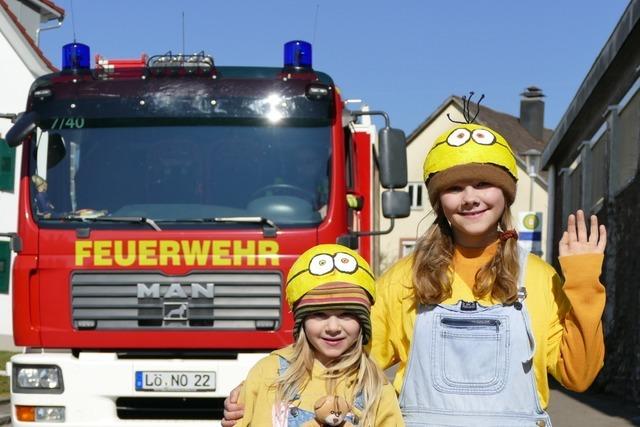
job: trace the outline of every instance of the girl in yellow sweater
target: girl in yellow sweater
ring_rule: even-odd
[[[340,245],[326,244],[317,246],[302,254],[292,267],[287,278],[286,298],[294,313],[294,344],[274,352],[256,364],[245,381],[240,396],[240,403],[244,405],[244,415],[238,426],[346,426],[350,425],[371,426],[399,426],[403,424],[395,392],[363,347],[371,338],[370,308],[375,299],[374,277],[367,262],[354,251]]]
[[[605,301],[604,287],[598,282],[606,241],[606,229],[592,215],[588,234],[583,212],[569,216],[567,229],[559,244],[560,263],[566,280],[564,284],[552,267],[537,257],[519,248],[511,222],[510,207],[515,198],[517,173],[515,156],[506,140],[492,129],[474,124],[460,123],[436,139],[424,162],[424,177],[436,220],[417,244],[412,256],[399,261],[382,276],[377,284],[378,300],[372,314],[374,332],[371,354],[383,369],[398,364],[394,382],[405,421],[410,426],[550,426],[551,422],[545,410],[549,393],[547,374],[551,374],[569,389],[582,390],[589,386],[602,366],[604,353],[601,319]]]

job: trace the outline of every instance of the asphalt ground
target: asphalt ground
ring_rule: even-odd
[[[554,427],[619,427],[640,426],[640,404],[624,400],[618,397],[593,392],[577,393],[566,390],[556,383],[552,381],[550,403],[548,410]]]
[[[11,409],[9,399],[4,398],[0,398],[0,425],[5,425],[10,423]]]

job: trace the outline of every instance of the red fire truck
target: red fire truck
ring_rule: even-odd
[[[348,110],[331,77],[312,68],[310,44],[296,40],[286,44],[283,68],[217,66],[209,55],[166,55],[129,61],[97,60],[97,67],[90,69],[88,47],[77,42],[64,47],[62,71],[38,78],[30,90],[26,112],[20,115],[6,138],[8,145],[22,145],[18,234],[11,236],[16,254],[13,270],[14,343],[27,349],[7,365],[11,378],[13,426],[39,425],[99,426],[114,425],[155,426],[161,420],[173,425],[214,425],[221,416],[223,399],[262,355],[291,342],[292,319],[282,293],[287,270],[298,255],[314,244],[336,242],[358,248],[371,259],[372,235],[386,232],[372,229],[378,207],[391,220],[408,215],[409,195],[396,189],[406,186],[405,134],[389,127],[386,113]],[[377,135],[361,116],[383,114],[387,125]],[[378,194],[378,181],[387,190]]]

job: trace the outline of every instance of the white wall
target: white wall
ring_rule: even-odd
[[[28,91],[34,77],[5,38],[0,35],[0,79],[0,113],[17,113],[25,110]],[[13,192],[0,192],[0,232],[15,232],[17,228],[17,204],[20,168],[21,148],[18,146],[16,154],[15,187]],[[11,295],[0,294],[0,350],[13,348],[11,308]],[[13,124],[7,119],[0,119],[0,132],[3,137]]]
[[[435,218],[431,210],[425,186],[423,185],[423,192],[424,208],[420,210],[412,210],[410,217],[396,221],[395,229],[390,233],[380,237],[381,254],[380,267],[383,273],[394,261],[400,258],[401,243],[403,239],[414,240],[424,234]],[[423,161],[436,138],[444,132],[453,127],[453,125],[446,116],[450,114],[454,117],[459,116],[459,111],[453,104],[449,104],[438,117],[433,120],[407,147],[408,171],[408,182],[423,182]],[[529,211],[529,203],[530,179],[525,170],[519,168],[516,198],[511,208],[515,226],[520,211]],[[534,210],[543,212],[542,243],[543,251],[545,247],[546,238],[547,190],[536,182],[534,186]],[[388,227],[388,221],[382,217],[380,226],[381,230]]]

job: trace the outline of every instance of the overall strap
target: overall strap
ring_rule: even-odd
[[[523,302],[526,297],[526,274],[528,261],[529,251],[519,246],[518,247],[518,262],[519,266],[518,285],[518,301]]]
[[[354,405],[356,408],[362,412],[364,410],[365,404],[364,395],[362,391],[358,393],[355,398]]]
[[[284,373],[288,368],[290,364],[288,360],[281,356],[277,356],[279,357],[279,368],[278,373],[281,377]]]
[[[288,368],[290,366],[290,362],[286,359],[283,357],[279,355],[279,367],[278,372],[279,376],[282,376]],[[296,394],[294,396],[293,400],[298,400],[300,399],[300,395],[298,390],[296,390]]]
[[[529,343],[530,350],[526,360],[522,362],[528,363],[533,359],[536,347],[528,313],[524,304],[527,295],[526,282],[526,275],[529,255],[529,251],[519,246],[518,247],[519,274],[518,281],[518,301],[514,304],[516,307],[522,314]]]

